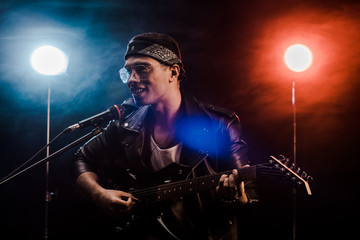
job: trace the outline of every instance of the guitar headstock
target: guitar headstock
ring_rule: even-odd
[[[271,178],[275,178],[275,180],[280,180],[283,182],[289,183],[295,187],[304,187],[308,195],[312,195],[309,183],[314,179],[304,171],[303,171],[297,166],[295,164],[291,164],[288,158],[283,157],[285,156],[280,156],[279,159],[273,156],[270,156],[269,165],[267,165],[267,169],[263,172],[266,176]]]

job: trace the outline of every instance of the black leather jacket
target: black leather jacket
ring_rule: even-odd
[[[121,121],[117,120],[110,122],[106,129],[79,149],[73,162],[73,171],[75,179],[82,173],[88,171],[96,172],[99,176],[104,176],[104,184],[110,184],[110,187],[124,189],[133,187],[131,181],[136,178],[137,186],[145,187],[152,184],[153,170],[150,163],[149,135],[151,131],[151,121],[152,111],[150,106],[136,107],[130,98],[122,104],[126,107],[126,115]],[[239,168],[249,163],[247,156],[247,147],[242,138],[242,131],[238,117],[233,111],[198,102],[194,97],[182,93],[181,113],[177,133],[177,140],[183,144],[179,165],[191,169],[206,158],[205,168],[192,175],[200,175],[208,174],[214,171],[218,172],[235,168]],[[168,175],[174,179],[182,179],[186,177],[181,169],[175,168]]]
[[[247,147],[245,143],[242,139],[242,132],[239,120],[235,113],[226,109],[200,103],[193,97],[188,95],[182,94],[182,119],[177,136],[183,143],[184,148],[180,158],[180,164],[195,166],[198,162],[206,154],[211,157],[210,166],[217,172],[235,168],[239,168],[249,163],[247,156]],[[121,122],[117,120],[110,122],[105,131],[97,136],[80,148],[76,155],[73,165],[73,171],[75,178],[84,172],[89,171],[97,172],[100,168],[106,175],[111,176],[114,169],[122,168],[123,170],[130,171],[137,175],[142,172],[152,172],[152,168],[149,164],[148,140],[149,128],[146,120],[151,114],[151,110],[150,106],[136,107],[130,98],[122,104],[127,108],[125,119]]]

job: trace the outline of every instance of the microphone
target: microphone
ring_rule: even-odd
[[[125,109],[122,105],[113,105],[105,111],[88,118],[70,126],[63,130],[63,133],[68,133],[66,132],[74,131],[81,128],[87,127],[91,125],[95,126],[99,126],[101,123],[115,119],[119,119],[122,117],[122,113],[124,113]]]

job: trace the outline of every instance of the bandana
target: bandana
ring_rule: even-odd
[[[171,50],[164,46],[156,43],[151,43],[146,41],[138,40],[133,40],[133,41],[129,43],[126,55],[125,54],[125,59],[126,59],[132,55],[142,55],[151,57],[159,61],[169,65],[177,64],[181,64],[182,65],[181,59]]]

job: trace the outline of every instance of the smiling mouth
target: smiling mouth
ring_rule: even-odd
[[[130,89],[132,94],[139,94],[145,91],[145,88],[134,87]]]

